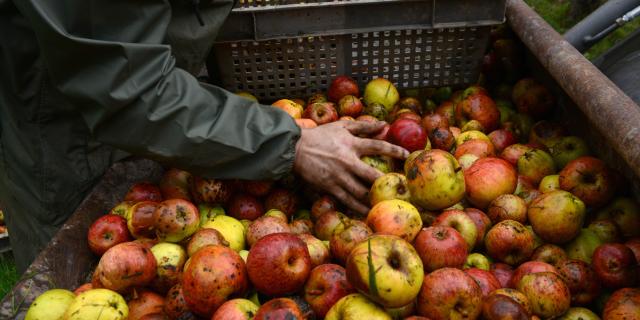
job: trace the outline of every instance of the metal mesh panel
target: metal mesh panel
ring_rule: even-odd
[[[342,74],[351,75],[362,87],[371,79],[384,76],[400,88],[413,88],[426,86],[465,85],[477,80],[481,59],[487,44],[490,27],[457,28],[371,32],[337,36],[292,38],[283,40],[249,41],[217,44],[214,48],[217,68],[224,87],[231,91],[248,91],[262,100],[269,101],[284,97],[305,97],[320,90],[325,90],[335,76]]]

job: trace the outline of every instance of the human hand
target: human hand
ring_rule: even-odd
[[[360,157],[367,155],[384,155],[405,160],[409,152],[403,148],[384,141],[357,137],[357,135],[371,135],[380,131],[384,126],[384,122],[346,121],[338,121],[311,129],[302,129],[301,136],[296,145],[296,154],[294,162],[294,169],[302,178],[316,187],[330,193],[350,208],[364,215],[368,212],[368,196],[369,188],[365,187],[364,183],[371,184],[383,173],[361,161]]]

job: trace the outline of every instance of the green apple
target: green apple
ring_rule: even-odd
[[[55,320],[62,319],[67,309],[72,303],[76,297],[74,293],[68,290],[62,289],[53,289],[46,291],[36,298],[31,305],[26,313],[25,320]]]
[[[600,317],[590,310],[586,308],[580,307],[572,307],[563,315],[555,319],[560,320],[600,320]]]
[[[598,237],[596,233],[589,229],[583,228],[575,239],[574,239],[565,246],[565,250],[569,259],[578,259],[590,264],[591,263],[593,254],[596,248],[602,244],[602,240]]]
[[[530,225],[533,227],[534,232],[546,242],[557,244],[563,244],[568,242],[575,238],[579,233],[586,216],[586,208],[583,202],[578,198],[569,192],[562,190],[555,190],[539,196],[530,203],[527,213]]]
[[[127,303],[123,297],[118,293],[108,289],[100,289],[92,289],[84,292],[75,297],[74,301],[69,306],[64,315],[63,319],[68,320],[106,319],[115,320],[127,320],[129,311]]]
[[[511,120],[516,113],[513,109],[504,104],[499,104],[500,100],[496,100],[496,105],[500,113],[500,123],[502,124],[507,122]]]
[[[221,215],[225,215],[225,211],[223,207],[219,206],[212,206],[208,204],[204,203],[202,203],[198,205],[198,209],[200,213],[200,226],[201,226],[210,221],[216,216]]]
[[[587,143],[581,138],[574,136],[567,136],[553,139],[547,143],[550,153],[558,169],[564,168],[566,164],[573,160],[582,156],[585,156],[590,154]]]
[[[346,263],[346,272],[348,281],[361,293],[384,307],[394,308],[407,305],[415,299],[421,288],[424,276],[423,263],[413,246],[400,237],[389,235],[373,235],[366,240],[358,243],[351,251]]]
[[[218,230],[229,243],[229,247],[238,252],[245,248],[245,228],[241,222],[234,218],[229,216],[223,215],[219,215],[214,217],[209,221],[202,226],[202,228],[210,228]]]
[[[391,158],[383,156],[363,156],[361,159],[363,162],[385,174],[389,173],[393,171],[393,161]]]
[[[361,294],[355,293],[343,297],[334,304],[327,313],[324,320],[361,320],[365,319],[370,320],[392,320],[391,316],[387,314],[384,310]]]
[[[396,88],[389,80],[382,78],[377,78],[372,80],[366,85],[363,97],[364,102],[367,106],[373,103],[378,103],[382,104],[385,108],[387,112],[391,112],[394,106],[399,100],[400,96]]]
[[[556,173],[556,169],[554,161],[549,153],[539,149],[533,149],[524,153],[517,161],[517,169],[519,174],[529,179],[534,185],[538,185],[545,176],[551,175]]]
[[[187,254],[183,247],[177,244],[165,242],[162,242],[155,245],[150,249],[155,258],[157,267],[157,280],[159,280],[161,284],[165,284],[169,288],[178,283],[185,263],[187,258]]]
[[[245,264],[249,253],[249,251],[247,250],[241,250],[238,252],[241,257],[245,262]]]
[[[466,260],[463,266],[463,269],[474,268],[482,269],[483,270],[490,271],[491,261],[489,258],[484,255],[480,253],[472,253],[468,255]]]
[[[487,135],[480,131],[476,130],[471,130],[469,131],[461,132],[456,139],[456,146],[459,146],[465,142],[475,139],[479,139],[484,140],[488,142],[491,142],[490,138]]]
[[[280,210],[276,209],[271,209],[267,211],[263,216],[270,216],[275,217],[281,219],[286,222],[288,222],[288,219],[285,213]]]
[[[556,190],[560,190],[559,181],[559,175],[555,174],[551,175],[547,175],[540,181],[539,188],[538,188],[540,192],[545,193]]]

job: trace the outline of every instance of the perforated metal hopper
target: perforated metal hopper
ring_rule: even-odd
[[[327,88],[334,76],[343,74],[353,76],[361,86],[375,77],[385,77],[401,88],[432,87],[448,85],[464,85],[477,81],[481,61],[487,45],[491,26],[504,22],[505,1],[441,0],[424,1],[396,0],[374,1],[369,0],[309,1],[286,0],[276,1],[239,2],[224,25],[209,61],[209,74],[222,81],[221,85],[231,91],[247,91],[266,101],[284,97],[303,97]]]

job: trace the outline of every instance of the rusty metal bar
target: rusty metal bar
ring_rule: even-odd
[[[542,65],[577,105],[599,132],[607,139],[610,144],[634,172],[636,176],[640,178],[640,107],[623,92],[549,25],[522,0],[508,0],[506,13],[508,21],[514,31],[535,56]]]

